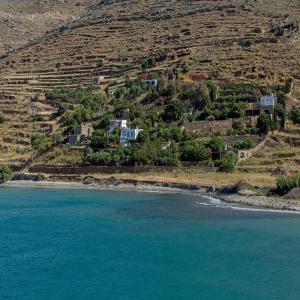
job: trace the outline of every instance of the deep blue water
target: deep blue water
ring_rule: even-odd
[[[172,299],[228,299],[232,300],[265,299],[300,299],[300,215],[239,210],[198,204],[207,201],[194,196],[145,193],[107,192],[87,190],[0,188],[0,299],[82,300],[157,299],[167,300]]]

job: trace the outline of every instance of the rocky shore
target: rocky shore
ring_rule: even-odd
[[[32,187],[47,188],[51,187],[60,188],[83,188],[103,190],[133,191],[146,192],[171,193],[184,193],[202,196],[207,196],[222,200],[223,202],[238,204],[245,206],[271,209],[278,210],[300,211],[300,199],[290,199],[275,197],[260,196],[249,190],[236,190],[231,186],[220,188],[193,184],[153,181],[129,179],[118,179],[114,177],[97,179],[91,176],[85,176],[82,180],[70,181],[48,181],[41,177],[27,178],[20,180],[15,180],[7,182],[2,186],[15,187]]]

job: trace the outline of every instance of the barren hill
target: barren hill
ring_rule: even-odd
[[[3,161],[26,158],[32,132],[52,130],[56,126],[55,122],[23,122],[38,109],[50,114],[53,109],[46,105],[37,108],[31,101],[31,96],[56,88],[74,87],[80,84],[89,85],[94,74],[104,75],[107,83],[111,83],[129,76],[135,76],[145,68],[149,71],[172,69],[177,66],[187,66],[194,71],[207,72],[212,78],[220,80],[240,80],[256,82],[268,82],[277,83],[291,77],[299,79],[300,66],[299,61],[300,52],[299,29],[300,8],[298,0],[237,0],[233,1],[193,0],[103,0],[79,18],[49,32],[42,37],[29,43],[24,47],[8,54],[0,60],[0,90],[1,94],[0,108],[4,113],[6,120],[5,125],[0,125],[0,138],[3,137],[2,148],[11,154],[7,157],[3,157]],[[68,7],[69,1],[56,1],[64,7]],[[44,6],[42,11],[48,13]]]
[[[96,2],[95,0],[73,1],[58,1],[60,0],[53,1],[43,0],[45,1],[25,0],[0,0],[0,54],[4,54],[5,52],[22,46],[40,36],[51,29],[61,25],[67,21],[76,19],[88,8]]]

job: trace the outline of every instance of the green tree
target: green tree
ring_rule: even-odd
[[[256,127],[258,128],[259,132],[259,133],[266,134],[271,130],[272,126],[271,119],[269,115],[267,113],[263,112],[264,113],[261,113],[257,121],[257,123]]]
[[[33,134],[31,138],[31,142],[32,148],[40,153],[44,152],[48,147],[48,141],[47,137],[43,134],[42,134],[36,133],[38,134]]]
[[[300,108],[293,107],[291,111],[290,112],[289,117],[294,124],[300,124]]]
[[[246,138],[235,143],[234,146],[237,149],[242,149],[244,150],[248,149],[255,148],[257,144],[256,143],[254,139],[249,137],[247,138]]]
[[[285,105],[286,100],[287,98],[286,94],[282,91],[281,90],[277,92],[277,102],[280,104]]]
[[[188,141],[186,142],[185,142],[182,149],[181,160],[186,161],[204,161],[209,159],[209,154],[206,148],[202,143],[195,141]]]
[[[166,107],[163,116],[164,121],[168,122],[177,121],[179,120],[186,111],[186,108],[184,104],[180,101],[176,99],[173,99]]]
[[[286,120],[286,111],[282,104],[276,104],[274,112],[274,119],[275,125],[277,128],[277,123],[279,123],[279,125],[281,128],[285,128]]]
[[[109,122],[115,118],[114,114],[110,113],[106,113],[102,118],[98,124],[97,124],[96,128],[108,130],[109,126]]]
[[[12,172],[10,168],[6,165],[0,165],[0,184],[1,184],[11,179],[12,177]]]
[[[210,91],[206,84],[204,83],[199,83],[196,87],[194,93],[193,92],[192,105],[197,109],[202,110],[211,105],[211,100]]]
[[[109,139],[105,130],[99,129],[97,129],[93,131],[91,139],[91,147],[94,149],[107,149],[109,145]]]
[[[228,172],[233,172],[237,163],[238,163],[238,157],[234,152],[230,151],[231,152],[227,152],[222,159],[217,162],[217,166],[218,166],[220,171],[230,173]]]
[[[221,152],[219,151],[224,150],[225,146],[225,140],[221,137],[216,137],[212,139],[210,143],[210,147],[213,153],[214,152]]]

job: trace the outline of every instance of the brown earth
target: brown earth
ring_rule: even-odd
[[[48,117],[54,111],[54,107],[41,103],[32,103],[30,99],[34,95],[56,88],[71,87],[90,84],[92,75],[97,73],[105,76],[106,83],[123,80],[126,76],[134,76],[141,71],[142,62],[152,56],[158,61],[149,71],[164,70],[171,69],[176,66],[189,65],[193,71],[207,72],[212,78],[219,80],[238,80],[254,82],[273,83],[281,82],[291,77],[296,79],[295,91],[299,91],[300,68],[299,64],[300,46],[297,21],[300,17],[300,6],[297,0],[282,1],[278,0],[255,1],[251,0],[220,1],[180,0],[125,0],[81,1],[84,8],[92,2],[100,2],[92,9],[81,12],[75,1],[44,1],[43,5],[36,6],[37,1],[29,1],[29,6],[1,4],[3,12],[9,14],[26,9],[26,14],[31,15],[36,13],[54,16],[58,13],[77,17],[81,14],[80,18],[69,21],[69,17],[65,18],[65,24],[30,42],[21,48],[6,54],[0,60],[0,109],[4,114],[6,121],[0,128],[0,141],[1,153],[0,162],[19,163],[31,157],[30,138],[33,132],[45,132],[52,133],[56,127],[56,121],[50,121],[46,117],[43,122],[26,122],[26,118],[38,111]],[[11,34],[12,40],[21,41],[19,37]],[[35,24],[35,28],[42,24],[37,17]],[[10,34],[8,28],[2,32]],[[298,92],[292,95],[297,98]]]
[[[81,0],[76,1],[72,0],[62,1],[57,0],[53,1],[46,0],[42,1],[36,1],[32,0],[24,1],[2,1],[0,3],[0,55],[12,50],[20,47],[40,36],[46,33],[46,32],[63,24],[67,21],[74,20],[84,13],[86,9],[98,1],[93,0]]]

